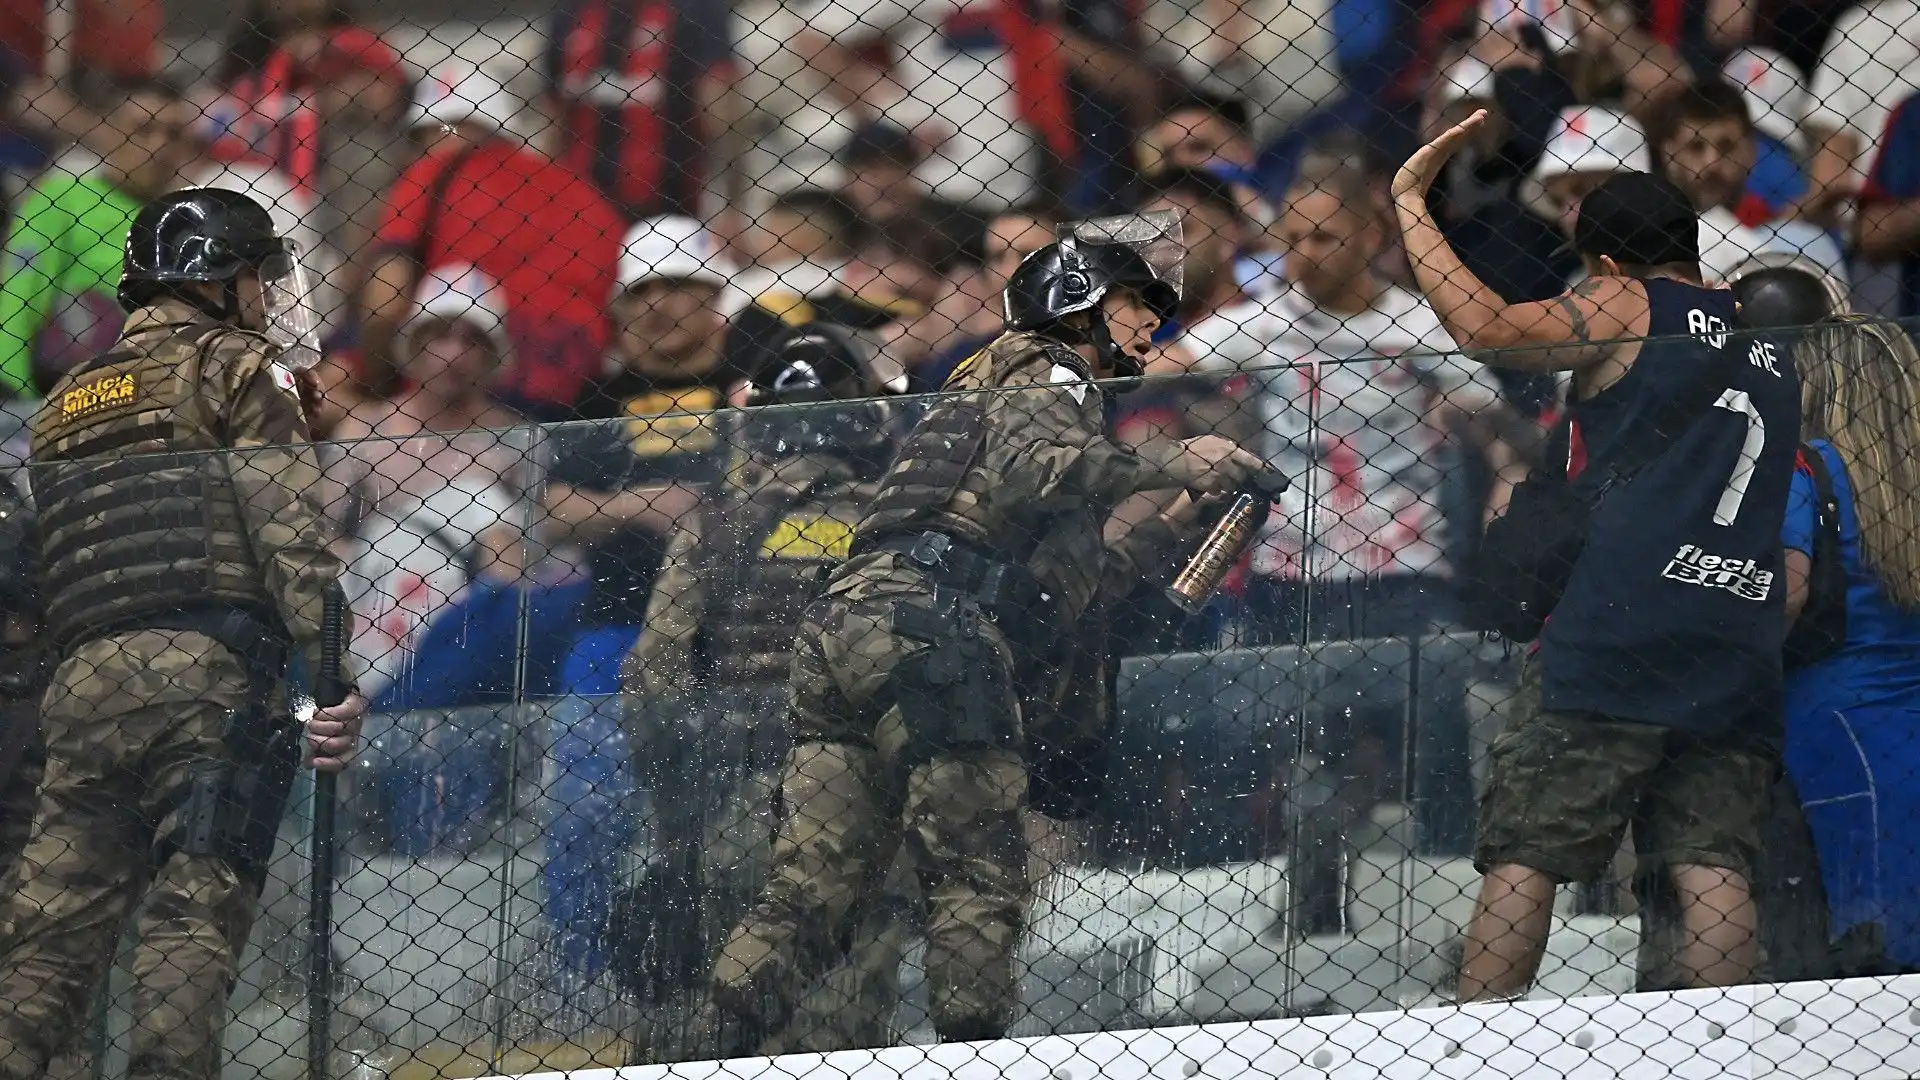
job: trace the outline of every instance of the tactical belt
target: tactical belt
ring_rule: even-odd
[[[892,536],[860,547],[859,553],[887,551],[903,554],[909,564],[939,589],[971,597],[991,617],[1005,629],[1035,612],[1041,596],[1037,583],[1024,567],[998,559],[945,533],[929,531],[915,535]]]
[[[162,615],[143,615],[89,626],[60,643],[62,659],[77,646],[100,638],[148,630],[164,630],[198,633],[209,637],[242,659],[252,691],[263,701],[286,672],[292,641],[277,615],[269,615],[220,604],[203,608],[180,610]]]

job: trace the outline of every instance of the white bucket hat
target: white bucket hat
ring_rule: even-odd
[[[1799,72],[1785,56],[1771,49],[1749,48],[1733,53],[1723,71],[1726,81],[1742,90],[1755,128],[1798,153],[1804,147],[1800,126],[1809,104],[1809,92]]]
[[[404,331],[408,337],[429,321],[443,320],[469,323],[485,333],[494,346],[503,367],[511,360],[511,342],[506,329],[507,304],[505,295],[498,282],[471,264],[455,263],[441,266],[425,273],[415,292],[415,307]]]
[[[474,121],[496,130],[506,129],[525,104],[497,79],[481,68],[433,72],[419,83],[406,122],[407,130]]]
[[[1543,181],[1553,177],[1578,173],[1612,173],[1632,171],[1651,172],[1651,153],[1647,135],[1638,121],[1621,110],[1592,106],[1577,106],[1564,110],[1553,126],[1546,147],[1531,173],[1519,184],[1518,195],[1523,204],[1538,215],[1552,221],[1559,215],[1547,196]]]

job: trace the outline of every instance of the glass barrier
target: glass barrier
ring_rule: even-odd
[[[333,1074],[426,1079],[663,1061],[702,1055],[704,994],[717,950],[757,901],[787,797],[817,778],[780,788],[801,708],[788,683],[795,624],[818,588],[817,567],[844,559],[860,506],[832,477],[765,463],[769,456],[839,443],[847,492],[863,491],[899,448],[912,414],[871,402],[832,407],[638,416],[603,423],[365,440],[324,449],[323,509],[347,574],[353,672],[373,706],[362,752],[338,780],[329,944],[335,991],[323,1007]],[[1301,480],[1203,611],[1181,622],[1157,596],[1201,532],[1190,520],[1178,545],[1139,559],[1155,578],[1127,599],[1144,618],[1105,625],[1089,606],[1080,641],[1115,640],[1122,659],[1090,678],[1064,650],[1020,659],[1023,723],[1064,738],[1075,706],[1102,718],[1096,741],[1079,745],[1084,816],[1062,821],[1022,811],[1028,880],[1016,955],[1014,1036],[1403,1009],[1450,1001],[1479,880],[1471,855],[1489,748],[1513,720],[1520,655],[1465,629],[1448,555],[1416,572],[1383,573],[1340,510],[1317,451],[1288,442],[1263,456],[1301,462]],[[909,858],[875,869],[863,903],[822,947],[839,960],[769,1049],[795,1050],[933,1042],[936,1006],[927,971],[928,902]],[[232,1078],[307,1074],[312,960],[324,948],[309,931],[315,785],[303,771],[289,801],[233,998],[225,1068]],[[1606,879],[1562,889],[1535,997],[1622,993],[1659,978],[1643,956],[1635,881],[1623,862]],[[131,1020],[124,970],[106,996],[88,1062],[103,1078],[125,1072]],[[1443,439],[1419,482],[1435,500],[1465,459]],[[878,753],[916,737],[904,718],[845,737]],[[1326,422],[1311,407],[1262,429],[1312,444]],[[1080,578],[1042,560],[1046,603]],[[1173,493],[1114,516],[1179,514]],[[1026,632],[1006,609],[995,609],[993,635]],[[1452,516],[1475,532],[1481,505]],[[1117,529],[1115,550],[1150,531]]]

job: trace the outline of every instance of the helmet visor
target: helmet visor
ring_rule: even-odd
[[[292,371],[312,369],[321,359],[317,317],[312,300],[312,282],[306,273],[297,243],[283,239],[278,241],[276,250],[263,257],[258,265],[266,316],[266,336],[284,349],[277,362]]]
[[[1169,286],[1178,299],[1182,290],[1184,258],[1186,254],[1180,214],[1172,209],[1152,212],[1097,218],[1068,223],[1060,227],[1058,238],[1065,244],[1090,244],[1118,245],[1130,248],[1145,260],[1157,280]]]

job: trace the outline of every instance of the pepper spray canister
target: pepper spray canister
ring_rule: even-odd
[[[1176,576],[1167,593],[1172,602],[1190,615],[1205,606],[1239,559],[1251,545],[1268,519],[1273,500],[1289,486],[1284,477],[1270,472],[1258,478],[1252,488],[1236,495],[1217,518],[1191,558]]]

